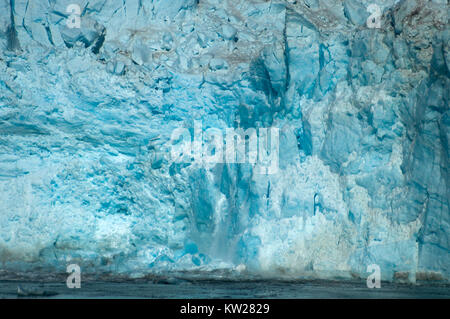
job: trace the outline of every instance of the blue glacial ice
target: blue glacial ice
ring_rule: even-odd
[[[450,280],[449,147],[450,52],[449,6],[447,0],[270,0],[113,0],[0,0],[0,269],[7,271],[64,271],[67,263],[79,263],[85,271],[136,276],[157,272],[226,270],[277,277],[349,278],[366,275],[367,265],[379,264],[383,280],[392,280],[398,272],[408,272],[410,282],[431,275]],[[201,121],[204,129],[279,127],[279,168],[275,174],[256,174],[254,165],[228,163],[204,166],[170,161],[171,135],[175,129],[193,127],[194,121]],[[368,4],[377,4],[382,14],[380,28],[367,28]],[[72,3],[81,7],[80,28],[69,28],[67,8]]]

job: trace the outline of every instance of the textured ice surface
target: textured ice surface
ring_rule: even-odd
[[[158,271],[230,269],[273,276],[344,277],[365,276],[367,265],[380,264],[383,279],[393,279],[396,272],[408,272],[413,282],[417,275],[450,278],[449,97],[449,42],[448,1],[322,0],[273,1],[253,0],[54,0],[50,1],[0,0],[0,267],[14,271],[45,269],[65,270],[67,263],[79,263],[85,271],[121,273],[132,276]],[[170,160],[170,137],[175,128],[192,128],[194,120],[202,120],[203,129],[232,127],[257,128],[273,126],[280,128],[279,172],[269,175],[256,174],[252,164],[221,164],[205,166],[175,163]],[[81,5],[81,28],[68,28],[66,7],[73,2]],[[383,14],[380,29],[367,28],[368,4],[377,3]]]

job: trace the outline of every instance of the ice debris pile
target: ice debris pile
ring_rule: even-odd
[[[287,0],[120,0],[54,0],[50,1],[0,0],[0,264],[3,271],[64,270],[68,263],[78,263],[87,271],[139,276],[151,272],[227,269],[272,276],[347,278],[365,276],[367,265],[379,264],[383,280],[391,280],[404,273],[411,282],[428,276],[450,279],[449,96],[449,5],[447,0]],[[192,128],[194,119],[202,122],[203,129],[279,127],[279,168],[277,174],[256,174],[252,164],[192,165],[170,161],[171,133],[179,127]],[[372,3],[379,9],[380,28],[368,28],[369,8]],[[66,10],[74,4],[80,7],[80,12]],[[71,26],[79,18],[80,28]]]

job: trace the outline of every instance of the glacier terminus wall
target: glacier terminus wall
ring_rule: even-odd
[[[450,131],[450,53],[449,2],[445,0],[15,0],[0,0],[0,272],[64,272],[68,263],[78,263],[84,271],[134,277],[155,273],[183,272],[285,278],[364,278],[369,264],[379,265],[383,280],[393,280],[402,274],[411,282],[429,278],[450,279],[449,149]],[[278,141],[276,171],[261,173],[255,163],[174,161],[170,153],[176,143],[172,132],[182,129],[196,139],[195,123],[201,123],[200,134],[210,129],[262,130],[276,127]]]

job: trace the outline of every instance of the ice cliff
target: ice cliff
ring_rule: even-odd
[[[365,277],[368,264],[379,264],[383,280],[393,280],[400,272],[413,281],[430,276],[450,279],[449,149],[450,39],[447,0],[272,0],[0,0],[0,268],[4,271],[64,271],[68,263],[79,263],[84,271],[140,276],[147,273],[181,270],[208,271],[218,269],[273,276],[335,278]],[[279,131],[279,170],[273,174],[256,174],[252,163],[200,165],[170,161],[171,133],[178,128],[192,129],[194,121],[201,121],[204,129],[278,127]],[[80,28],[70,28],[68,8],[72,3],[80,6]],[[380,27],[368,28],[369,6],[375,4],[380,10]]]

